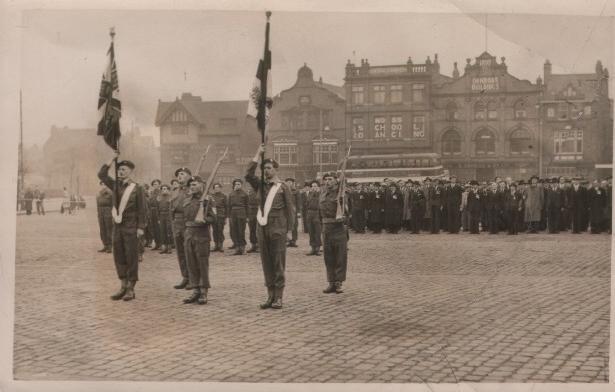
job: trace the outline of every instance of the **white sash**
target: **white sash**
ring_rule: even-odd
[[[119,214],[115,206],[113,206],[112,211],[112,216],[115,223],[120,224],[122,221],[122,216],[128,202],[129,197],[136,185],[137,184],[133,182],[128,185],[123,194],[120,202],[119,209]]]
[[[259,206],[257,214],[257,220],[260,225],[263,226],[267,225],[268,215],[272,206],[274,198],[278,191],[281,186],[281,182],[278,182],[271,188],[267,196],[264,207],[265,209],[264,214]]]

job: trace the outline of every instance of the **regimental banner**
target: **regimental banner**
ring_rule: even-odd
[[[494,76],[488,77],[481,77],[473,78],[471,88],[472,91],[484,91],[499,90],[500,86],[499,85],[499,78]]]

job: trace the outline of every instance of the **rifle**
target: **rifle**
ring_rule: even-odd
[[[210,198],[207,197],[212,184],[221,163],[226,156],[228,151],[228,146],[223,153],[218,159],[208,178],[202,195],[200,199],[200,205],[196,220],[200,220],[205,221],[205,214],[209,206]],[[203,204],[204,200],[207,203],[204,209]],[[202,219],[199,218],[202,217]]]
[[[340,173],[340,178],[338,190],[337,201],[336,216],[336,220],[342,220],[344,216],[344,213],[346,209],[346,201],[345,192],[346,182],[345,173],[347,161],[350,155],[351,145],[349,145],[347,153],[343,160],[341,164]],[[340,205],[340,198],[342,198],[342,202]]]
[[[195,175],[199,175],[200,172],[202,168],[202,166],[208,154],[209,148],[210,150],[210,145],[208,145],[204,153],[200,158],[199,163],[196,170]]]

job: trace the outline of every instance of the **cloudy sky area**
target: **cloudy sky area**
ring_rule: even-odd
[[[111,25],[116,27],[116,53],[123,109],[122,128],[127,131],[133,123],[158,141],[157,129],[154,124],[157,102],[173,100],[183,92],[190,92],[207,100],[245,100],[263,49],[265,16],[263,12],[201,11],[130,11],[42,10],[24,12],[21,75],[23,93],[24,141],[26,145],[45,143],[52,125],[76,128],[95,128],[97,120],[97,95],[109,40],[108,30]],[[551,59],[554,73],[593,73],[597,58],[612,72],[612,19],[608,17],[526,15],[415,14],[411,13],[346,13],[274,12],[271,23],[271,47],[273,54],[273,88],[276,93],[293,85],[298,68],[305,62],[328,83],[342,85],[346,60],[368,58],[372,65],[402,64],[410,55],[417,64],[438,52],[442,74],[450,75],[456,60],[462,73],[466,58],[479,56],[486,49],[499,58],[504,56],[510,73],[519,78],[534,81],[542,72],[545,59]]]

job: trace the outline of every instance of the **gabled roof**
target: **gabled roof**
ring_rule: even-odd
[[[337,96],[342,99],[345,99],[345,88],[341,86],[334,85],[327,83],[322,82],[324,83],[319,83],[320,85]]]
[[[561,97],[564,91],[570,86],[577,92],[577,98],[582,97],[585,99],[592,100],[597,99],[599,95],[599,88],[600,84],[598,79],[598,75],[594,74],[553,74],[549,76],[547,83],[546,99],[550,99],[556,97]],[[568,97],[567,98],[573,99],[576,97]]]
[[[173,111],[182,108],[199,124],[217,125],[219,120],[225,118],[232,118],[241,119],[246,116],[248,100],[234,101],[202,101],[201,97],[196,97],[189,94],[183,94],[181,99],[171,102],[165,102],[159,101],[156,119],[157,126],[164,122]]]

